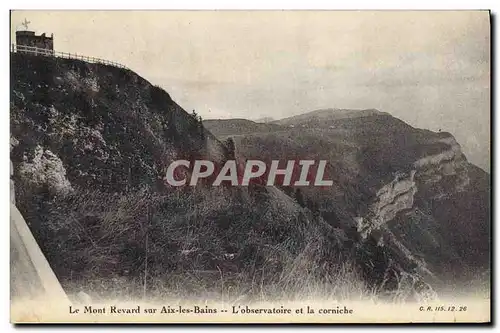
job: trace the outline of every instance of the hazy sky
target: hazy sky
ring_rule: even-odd
[[[165,88],[178,103],[188,111],[194,109],[205,118],[239,118],[256,119],[262,117],[281,118],[322,108],[374,108],[388,112],[414,126],[434,130],[450,131],[456,137],[470,161],[489,171],[490,156],[490,38],[489,13],[485,11],[412,12],[292,11],[225,12],[219,11],[152,11],[142,12],[120,11],[54,11],[14,11],[12,15],[12,37],[16,29],[23,29],[20,24],[26,17],[31,23],[28,29],[53,34],[56,51],[72,52],[113,60],[124,64],[148,80]]]

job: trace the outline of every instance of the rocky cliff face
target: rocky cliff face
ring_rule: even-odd
[[[383,186],[376,194],[374,201],[370,206],[368,216],[358,218],[358,230],[363,238],[366,238],[372,231],[380,228],[390,221],[394,219],[397,214],[405,210],[413,208],[414,202],[414,196],[417,191],[417,186],[414,179],[416,171],[412,170],[408,176],[398,174],[389,184]]]
[[[382,186],[376,193],[372,203],[369,208],[369,212],[366,216],[358,218],[358,229],[364,238],[374,230],[378,229],[394,219],[399,214],[414,208],[415,202],[415,196],[419,190],[427,194],[426,200],[440,199],[450,195],[466,191],[470,183],[470,179],[467,172],[468,163],[455,139],[451,135],[435,140],[449,146],[440,152],[417,159],[413,164],[413,168],[405,173],[396,173],[395,178],[387,184]]]
[[[416,159],[409,171],[396,174],[394,179],[387,184],[382,186],[376,193],[366,215],[356,218],[358,231],[365,240],[370,235],[375,235],[379,245],[390,244],[407,259],[410,266],[416,266],[418,270],[433,278],[449,270],[453,270],[467,262],[471,263],[476,260],[466,255],[461,256],[456,253],[459,247],[455,240],[464,236],[458,234],[463,233],[462,224],[472,223],[485,232],[489,226],[489,220],[478,219],[471,221],[465,216],[459,216],[452,226],[445,227],[445,223],[433,211],[447,208],[445,200],[451,199],[464,193],[475,192],[470,186],[471,182],[468,171],[469,166],[458,144],[452,136],[442,136],[435,141],[448,145],[443,151]],[[482,262],[486,262],[488,247],[470,238],[469,248],[482,249]],[[489,238],[483,234],[483,241],[487,243]],[[467,216],[471,213],[461,209],[462,213]],[[429,204],[433,205],[433,209],[429,209]],[[476,235],[472,231],[469,236]],[[489,200],[483,196],[483,200]]]
[[[467,190],[470,180],[467,170],[469,164],[463,154],[459,145],[451,135],[437,140],[437,142],[446,144],[448,148],[437,154],[430,155],[417,160],[414,164],[416,170],[418,170],[418,178],[423,186],[439,185],[442,180],[448,178],[453,178],[453,180],[446,189],[442,183],[440,188],[434,188],[436,191],[435,196],[445,196],[451,192],[462,192]]]

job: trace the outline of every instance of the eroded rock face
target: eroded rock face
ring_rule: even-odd
[[[417,177],[421,187],[426,188],[432,187],[432,197],[442,197],[455,192],[461,192],[465,191],[470,183],[470,179],[467,171],[468,163],[461,150],[460,146],[452,136],[437,140],[450,146],[450,148],[438,154],[427,156],[416,161],[414,165],[418,172]]]
[[[41,146],[37,146],[34,152],[34,156],[31,160],[25,155],[22,162],[19,164],[18,173],[21,181],[36,187],[46,187],[51,194],[58,195],[65,195],[70,193],[73,189],[70,183],[66,177],[66,170],[60,158],[59,158],[48,149],[44,150]]]
[[[416,160],[409,171],[396,173],[393,180],[381,187],[376,193],[366,215],[355,218],[362,239],[375,238],[380,246],[390,250],[398,259],[402,272],[411,271],[435,281],[440,276],[462,271],[462,265],[474,265],[474,257],[461,249],[468,248],[477,253],[477,262],[481,261],[484,266],[488,245],[487,231],[489,227],[489,219],[486,215],[488,200],[484,192],[484,173],[480,175],[467,161],[458,144],[452,136],[438,138],[435,142],[445,144],[448,148],[422,157]],[[481,204],[473,208],[470,202],[477,202]]]
[[[425,190],[430,196],[430,198],[441,198],[452,193],[461,192],[465,191],[470,182],[467,170],[467,161],[464,157],[460,147],[452,136],[436,140],[450,146],[450,148],[439,153],[423,157],[415,161],[413,169],[408,172],[397,172],[393,180],[389,183],[381,187],[377,192],[373,201],[369,209],[369,213],[358,222],[358,229],[364,239],[374,230],[379,228],[395,218],[398,213],[414,208],[415,194],[420,190]]]
[[[412,170],[408,175],[400,174],[396,175],[395,179],[388,184],[384,186],[377,192],[375,202],[371,205],[369,215],[361,220],[361,223],[358,223],[358,230],[364,239],[373,230],[378,228],[390,221],[401,211],[412,208],[414,201],[414,196],[417,191],[417,186],[414,179],[416,171]]]

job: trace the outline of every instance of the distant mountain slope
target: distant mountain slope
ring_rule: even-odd
[[[433,278],[468,272],[468,268],[488,269],[490,245],[490,227],[489,176],[482,170],[468,163],[455,139],[448,133],[437,133],[412,127],[386,113],[373,110],[359,111],[344,110],[338,114],[332,110],[321,110],[275,122],[289,127],[284,131],[251,133],[244,135],[234,132],[235,152],[239,159],[264,159],[269,165],[273,159],[286,160],[292,159],[327,160],[326,178],[334,181],[333,186],[319,189],[313,187],[301,188],[301,196],[306,204],[317,208],[328,223],[344,230],[355,229],[360,235],[394,251],[392,257],[399,257],[398,264],[418,268],[421,273]],[[290,194],[297,190],[284,188]]]
[[[255,120],[253,120],[257,123],[269,123],[274,121],[275,119],[271,117],[262,117],[264,118],[259,118]]]
[[[211,119],[205,120],[203,122],[204,127],[210,131],[210,132],[215,133],[220,137],[231,135],[239,135],[253,133],[267,132],[271,132],[278,131],[284,129],[280,125],[267,123],[259,123],[252,121],[244,119]]]
[[[297,126],[301,125],[308,126],[325,126],[332,121],[342,119],[359,118],[377,115],[387,115],[389,114],[373,109],[358,110],[344,109],[333,109],[321,109],[298,115],[274,121],[271,123],[286,126]]]

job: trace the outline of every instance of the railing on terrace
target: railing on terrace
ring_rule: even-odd
[[[120,68],[128,69],[128,67],[116,62],[111,61],[104,59],[86,56],[73,53],[60,52],[41,48],[31,46],[21,45],[15,45],[13,44],[11,48],[11,52],[18,53],[25,53],[40,56],[48,56],[69,59],[75,59],[85,61],[91,63],[101,64],[108,65]]]

